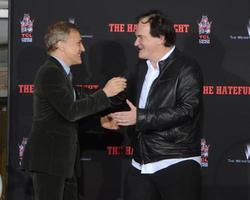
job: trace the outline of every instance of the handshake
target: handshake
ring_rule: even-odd
[[[123,111],[119,112],[111,113],[103,117],[101,117],[101,126],[104,128],[112,130],[117,130],[121,127],[119,126],[128,126],[135,125],[136,123],[136,116],[137,108],[127,99],[126,101],[131,110],[127,111]]]
[[[136,108],[129,100],[125,100],[130,108],[130,110],[129,111],[125,111],[112,113],[103,117],[101,117],[101,123],[102,127],[108,129],[115,130],[119,129],[120,126],[124,126],[135,125],[136,121]],[[116,77],[109,80],[104,87],[103,90],[108,97],[112,97],[125,90],[127,86],[127,80],[124,78],[120,77]]]
[[[101,123],[102,127],[108,129],[115,130],[119,129],[120,126],[124,126],[135,125],[136,121],[136,108],[129,100],[125,100],[130,108],[130,110],[129,111],[125,111],[112,113],[103,117],[101,117]],[[127,81],[125,78],[119,77],[114,77],[107,82],[103,89],[104,93],[108,96],[106,97],[112,97],[125,90],[127,86]]]

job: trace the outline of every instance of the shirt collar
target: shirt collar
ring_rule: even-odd
[[[166,60],[171,54],[174,50],[175,48],[175,46],[174,46],[157,62],[157,70],[159,67],[159,62],[163,60]],[[150,61],[148,60],[146,61],[148,66],[152,66],[153,67]]]
[[[68,65],[60,59],[54,56],[51,56],[54,58],[61,64],[67,75],[70,73],[70,66]]]
[[[175,48],[175,46],[173,46],[161,59],[157,62],[159,63],[159,61],[165,60],[169,57],[174,50]]]

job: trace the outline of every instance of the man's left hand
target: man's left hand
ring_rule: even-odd
[[[114,130],[118,130],[119,128],[119,127],[115,120],[109,115],[103,117],[102,116],[100,120],[101,122],[101,126],[106,129]]]

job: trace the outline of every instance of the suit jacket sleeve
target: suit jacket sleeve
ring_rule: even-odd
[[[61,69],[50,67],[52,68],[47,68],[41,72],[36,81],[35,89],[39,96],[39,93],[47,99],[50,104],[54,107],[59,114],[69,121],[75,121],[79,119],[96,113],[104,110],[110,107],[110,103],[109,99],[102,90],[100,90],[90,95],[86,95],[84,98],[74,101],[74,97],[73,95],[72,88],[66,77],[60,70]]]

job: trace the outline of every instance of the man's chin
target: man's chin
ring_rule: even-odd
[[[143,57],[143,54],[139,53],[138,56],[140,59],[146,59],[144,55]]]
[[[82,61],[79,61],[75,64],[78,65],[82,64]]]
[[[145,56],[138,54],[138,58],[143,59],[147,59]]]

